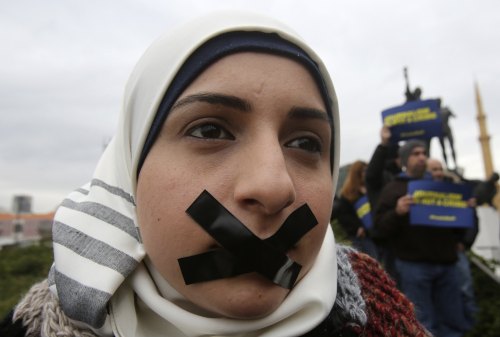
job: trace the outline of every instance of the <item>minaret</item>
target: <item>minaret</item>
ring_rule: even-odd
[[[478,83],[475,83],[475,91],[477,111],[477,118],[480,130],[479,140],[481,144],[485,173],[485,179],[489,179],[494,171],[493,162],[490,146],[490,137],[487,131],[486,120],[479,91]],[[500,194],[498,191],[493,201],[493,203],[500,212]],[[498,183],[497,186],[498,189]]]
[[[478,83],[475,83],[475,91],[477,111],[477,118],[480,130],[480,134],[479,139],[481,145],[486,179],[488,179],[494,171],[493,166],[493,162],[491,154],[490,143],[490,136],[488,135],[486,123],[486,116],[485,116],[479,91]]]

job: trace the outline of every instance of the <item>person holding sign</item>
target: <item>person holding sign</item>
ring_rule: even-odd
[[[378,202],[380,194],[384,186],[389,182],[395,179],[396,176],[401,173],[401,166],[398,152],[399,148],[398,144],[391,143],[391,132],[389,126],[383,125],[380,131],[380,142],[375,149],[369,162],[366,170],[365,183],[369,202],[372,207],[372,214]],[[378,259],[394,280],[397,280],[397,273],[395,269],[395,258],[391,248],[385,236],[374,228],[371,231],[372,239],[377,247],[377,253]]]
[[[456,229],[448,227],[439,227],[410,223],[410,210],[414,202],[413,198],[408,192],[409,183],[426,177],[426,166],[427,156],[425,143],[418,140],[409,140],[399,149],[400,159],[404,172],[393,181],[388,183],[381,192],[378,206],[375,212],[375,227],[389,236],[392,247],[396,256],[396,267],[401,289],[415,304],[418,318],[427,329],[437,336],[444,337],[461,337],[468,328],[464,318],[457,273],[455,264],[457,260],[457,236]]]
[[[366,195],[365,178],[365,174],[367,166],[365,162],[358,160],[353,163],[350,167],[345,181],[340,193],[340,197],[335,199],[332,214],[333,219],[337,219],[347,235],[348,239],[352,242],[354,247],[376,259],[377,257],[377,248],[369,235],[369,231],[372,227],[371,207]]]

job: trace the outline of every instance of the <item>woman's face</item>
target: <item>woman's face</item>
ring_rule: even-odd
[[[302,266],[298,281],[306,274],[313,264],[323,240],[331,212],[333,194],[330,159],[331,130],[323,101],[314,80],[303,66],[287,58],[266,54],[245,52],[227,56],[207,68],[181,95],[172,109],[140,172],[137,190],[137,214],[146,251],[154,266],[175,289],[196,305],[218,315],[239,318],[253,318],[267,315],[279,306],[289,291],[276,285],[259,274],[253,273],[207,282],[185,285],[177,260],[182,257],[196,255],[218,247],[217,242],[184,212],[205,189],[258,237],[264,239],[274,234],[288,216],[302,204],[307,203],[318,220],[318,224],[287,252],[288,256]]]

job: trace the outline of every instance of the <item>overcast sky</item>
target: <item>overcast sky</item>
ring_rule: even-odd
[[[450,121],[455,138],[459,166],[463,167],[467,178],[484,179],[474,94],[474,81],[479,85],[487,118],[495,169],[500,171],[500,2],[495,0],[386,1],[284,0],[221,1],[109,0],[17,0],[2,2],[0,17],[0,209],[10,210],[13,194],[32,194],[35,211],[44,212],[53,210],[66,194],[89,180],[105,143],[114,133],[126,79],[145,48],[163,32],[194,17],[219,9],[248,9],[275,17],[295,29],[322,57],[332,75],[339,99],[341,115],[341,165],[359,159],[368,160],[378,142],[382,109],[403,103],[405,85],[402,67],[409,66],[410,86],[423,88],[423,98],[440,98],[458,116]],[[442,158],[438,142],[434,139],[431,152],[434,157]]]

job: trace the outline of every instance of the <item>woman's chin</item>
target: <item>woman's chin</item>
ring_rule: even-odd
[[[263,277],[255,273],[250,273],[231,278],[209,282],[194,286],[199,286],[199,290],[203,295],[203,301],[195,295],[198,291],[191,289],[189,299],[195,304],[224,317],[240,319],[256,319],[270,314],[278,308],[285,298],[289,291],[272,283]]]

